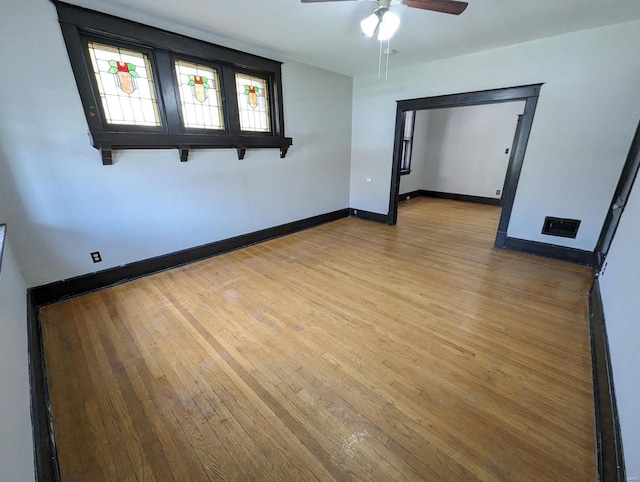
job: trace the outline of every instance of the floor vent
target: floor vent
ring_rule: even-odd
[[[582,220],[567,219],[551,217],[546,217],[541,234],[571,238],[576,238],[581,221]]]

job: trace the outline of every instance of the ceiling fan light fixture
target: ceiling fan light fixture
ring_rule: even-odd
[[[378,33],[378,41],[386,41],[390,39],[395,34],[398,29],[400,25],[400,19],[397,15],[390,11],[386,11],[382,17],[379,28]]]
[[[375,12],[369,16],[361,21],[360,23],[362,34],[368,37],[373,37],[377,29],[380,22],[380,19]]]

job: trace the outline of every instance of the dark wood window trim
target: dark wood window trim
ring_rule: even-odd
[[[112,164],[112,151],[116,149],[174,148],[179,150],[181,161],[187,161],[190,148],[235,148],[241,160],[248,148],[272,148],[280,150],[280,156],[284,158],[293,140],[285,136],[280,62],[249,54],[79,7],[52,0],[56,7],[63,35],[89,127],[92,145],[101,152],[103,164]],[[125,126],[106,123],[102,110],[102,105],[96,86],[86,43],[88,39],[112,45],[122,45],[149,53],[154,74],[162,127]],[[223,102],[224,130],[206,129],[204,133],[197,129],[185,129],[182,124],[178,93],[173,64],[175,58],[205,64],[219,69]],[[240,130],[235,78],[235,72],[247,72],[268,80],[271,132],[249,132]]]

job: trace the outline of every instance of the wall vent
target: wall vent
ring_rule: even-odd
[[[567,219],[552,217],[546,217],[543,225],[542,234],[570,238],[576,238],[581,221],[582,220]]]

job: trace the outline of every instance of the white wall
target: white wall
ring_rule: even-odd
[[[640,109],[640,90],[636,87],[640,74],[640,58],[636,51],[640,41],[640,21],[595,29],[587,30],[513,46],[391,71],[387,82],[372,76],[354,78],[353,127],[350,201],[351,207],[385,214],[388,209],[396,104],[398,100],[538,83],[543,84],[508,231],[509,236],[590,250],[594,248],[636,126]],[[550,237],[540,234],[544,219],[549,215],[583,220],[577,239]],[[364,183],[367,177],[373,178],[371,183]]]
[[[411,170],[410,174],[402,175],[400,181],[400,194],[408,193],[414,191],[424,189],[423,183],[424,179],[424,172],[426,165],[424,161],[426,156],[427,143],[421,141],[427,137],[429,131],[430,115],[432,111],[428,110],[416,111],[414,130],[414,137],[412,149],[412,155]]]
[[[640,188],[637,181],[630,196],[608,255],[606,271],[600,277],[600,285],[602,294],[612,362],[615,388],[620,419],[627,472],[628,477],[640,477],[640,412],[638,408],[640,397],[640,259],[637,252],[640,241]]]
[[[35,477],[34,472],[32,434],[31,430],[28,370],[26,310],[26,285],[17,266],[10,243],[5,248],[0,276],[0,480],[21,482],[33,481]],[[9,237],[12,233],[11,225],[9,226]]]
[[[113,166],[102,166],[98,152],[89,145],[86,123],[53,4],[43,0],[26,0],[4,4],[0,22],[0,61],[5,65],[20,65],[20,75],[0,75],[0,187],[12,200],[7,221],[13,230],[15,251],[28,285],[33,286],[111,267],[348,207],[351,136],[352,79],[296,62],[283,63],[283,80],[286,133],[294,143],[285,159],[280,159],[278,150],[248,150],[244,161],[238,161],[235,150],[193,150],[188,163],[180,163],[176,150],[116,151]],[[88,253],[100,250],[104,262],[94,265]]]
[[[423,173],[423,190],[467,195],[498,199],[502,196],[495,191],[502,191],[510,156],[504,152],[512,147],[518,116],[524,109],[524,102],[505,103],[432,110],[428,136],[417,141],[426,144],[426,157],[421,161],[425,167]]]

